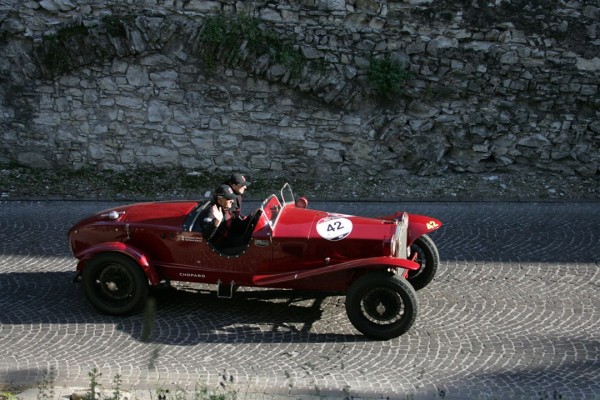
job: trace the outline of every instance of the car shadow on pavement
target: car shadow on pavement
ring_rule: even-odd
[[[198,343],[255,343],[279,341],[302,342],[364,341],[369,339],[353,331],[343,308],[326,302],[327,297],[322,294],[280,290],[256,290],[236,292],[231,299],[217,298],[215,291],[201,290],[194,291],[169,288],[152,290],[147,309],[128,316],[112,316],[101,314],[88,303],[79,284],[73,282],[74,273],[68,272],[32,272],[18,273],[0,273],[0,324],[12,325],[59,324],[114,324],[116,329],[127,334],[136,341],[176,345],[194,345]],[[328,309],[327,315],[335,317],[335,321],[323,321],[324,308]],[[344,332],[334,331],[338,325]]]
[[[343,308],[330,307],[330,299],[338,299],[334,294],[329,295],[321,293],[284,290],[262,289],[236,292],[232,298],[218,298],[215,291],[204,289],[193,291],[170,289],[152,290],[152,297],[147,308],[138,316],[143,318],[144,327],[132,326],[127,318],[118,324],[118,329],[129,333],[134,339],[158,344],[179,345],[193,345],[199,343],[326,342],[353,341],[366,341],[365,337],[353,331]],[[328,317],[334,317],[334,321],[323,320]],[[343,331],[335,331],[336,325]]]

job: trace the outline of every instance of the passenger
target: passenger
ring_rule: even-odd
[[[233,206],[232,213],[236,218],[245,219],[245,216],[241,213],[242,205],[242,196],[247,188],[251,183],[247,181],[246,177],[239,173],[235,173],[229,177],[225,184],[229,185],[237,196]]]
[[[246,177],[240,173],[232,174],[225,183],[231,187],[236,196],[231,212],[234,218],[233,223],[232,232],[236,235],[242,235],[245,231],[248,221],[246,221],[246,216],[242,214],[242,197],[248,187],[251,183],[247,181]]]
[[[233,217],[231,209],[236,198],[236,195],[230,186],[223,184],[218,187],[214,192],[212,201],[201,213],[198,219],[201,225],[200,230],[205,240],[209,242],[219,249],[228,247],[237,246],[237,239],[232,235],[231,229],[233,224]]]

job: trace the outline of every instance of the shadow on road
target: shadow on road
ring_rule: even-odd
[[[322,305],[327,296],[320,294],[281,290],[258,290],[237,292],[232,299],[217,298],[216,293],[205,290],[189,291],[170,288],[152,290],[151,295],[157,307],[150,322],[143,312],[129,316],[119,317],[102,315],[88,303],[78,283],[73,283],[74,274],[62,272],[32,273],[10,273],[0,274],[0,324],[115,324],[117,329],[126,333],[136,340],[162,344],[185,345],[194,345],[198,343],[214,343],[313,342],[366,341],[365,337],[359,334],[349,335],[332,332],[314,332],[313,325],[323,317]],[[341,312],[340,319],[346,315]]]

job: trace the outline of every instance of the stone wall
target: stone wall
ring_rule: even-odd
[[[596,0],[415,0],[393,1],[361,0],[248,1],[148,0],[1,0],[0,9],[0,163],[14,162],[35,167],[101,168],[120,171],[133,168],[178,167],[198,171],[242,171],[253,174],[278,174],[294,170],[298,176],[390,176],[408,173],[424,175],[455,171],[551,171],[589,176],[600,174],[600,7]],[[232,48],[213,48],[201,39],[208,19],[218,15],[247,15],[260,19],[260,29],[273,33],[303,55],[298,71],[268,52],[249,51],[243,38]],[[399,95],[378,95],[367,74],[373,56],[402,62],[411,73]],[[61,39],[62,48],[52,47],[52,34]],[[64,69],[54,69],[47,63],[49,56]],[[67,30],[82,25],[82,33]]]

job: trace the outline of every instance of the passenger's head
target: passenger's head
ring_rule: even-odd
[[[231,175],[227,182],[232,188],[235,193],[240,195],[244,193],[247,187],[250,186],[250,182],[248,182],[245,176],[239,173],[234,173],[236,174]]]

